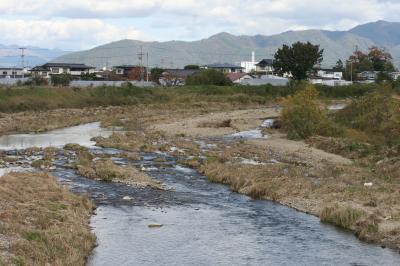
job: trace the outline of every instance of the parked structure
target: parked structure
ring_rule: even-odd
[[[273,60],[271,59],[264,59],[262,60],[256,64],[256,71],[257,73],[268,74],[273,74],[274,71],[273,66]]]
[[[90,73],[90,74],[95,72],[95,67],[88,66],[84,64],[80,64],[60,63],[46,63],[46,64],[32,68],[31,71],[32,75],[35,75],[40,76],[44,78],[50,78],[51,75],[69,74],[76,78],[81,76],[81,75],[86,73]]]
[[[23,78],[25,75],[26,74],[23,68],[0,68],[0,78]]]
[[[226,63],[214,63],[216,64],[212,64],[201,66],[202,69],[214,69],[220,71],[224,73],[239,73],[243,72],[243,67],[232,64]]]

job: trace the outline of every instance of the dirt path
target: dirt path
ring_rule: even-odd
[[[163,131],[168,135],[173,136],[179,134],[183,134],[194,137],[203,137],[220,136],[246,130],[257,128],[266,118],[279,116],[279,111],[274,108],[264,108],[262,109],[255,109],[239,110],[223,112],[217,112],[186,118],[176,118],[174,122],[168,123],[157,124],[151,127],[150,130]],[[220,123],[227,120],[231,120],[230,127],[212,127],[202,126],[205,124]]]
[[[330,153],[311,147],[303,141],[296,141],[285,139],[283,134],[275,134],[266,139],[251,140],[250,143],[262,148],[267,148],[271,150],[284,156],[294,156],[300,159],[308,162],[314,164],[323,163],[327,163],[345,165],[350,165],[353,163],[352,160],[342,157],[342,156]]]

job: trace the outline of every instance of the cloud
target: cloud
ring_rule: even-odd
[[[66,0],[0,0],[1,25],[17,29],[15,35],[11,29],[1,27],[5,34],[0,35],[0,43],[28,43],[32,42],[39,45],[66,45],[69,49],[74,48],[85,47],[123,38],[144,38],[158,40],[166,40],[177,39],[192,40],[207,37],[212,34],[224,31],[236,34],[245,34],[249,35],[260,34],[270,35],[289,30],[318,28],[334,30],[346,30],[358,24],[384,19],[392,21],[400,20],[400,1],[390,0],[321,0],[203,0]],[[24,27],[33,28],[32,33]]]
[[[11,44],[12,43],[23,45],[42,46],[50,48],[63,48],[68,47],[68,49],[86,49],[96,45],[122,39],[146,39],[147,37],[133,27],[119,27],[105,22],[99,19],[81,19],[59,20],[32,20],[28,21],[19,19],[20,20],[0,20],[0,28],[2,29],[1,40],[2,42]]]

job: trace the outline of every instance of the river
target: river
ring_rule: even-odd
[[[398,252],[361,242],[349,232],[321,223],[318,218],[269,201],[254,200],[248,197],[232,192],[225,186],[208,182],[206,178],[195,171],[179,165],[176,158],[163,154],[143,153],[140,161],[128,161],[127,159],[113,158],[116,163],[134,165],[138,167],[148,169],[148,174],[165,183],[171,190],[164,191],[147,188],[141,189],[120,184],[95,181],[78,176],[73,170],[64,167],[67,159],[62,152],[57,157],[57,167],[53,172],[62,184],[68,184],[75,193],[87,193],[97,204],[98,208],[91,221],[91,226],[98,239],[98,245],[94,250],[88,262],[89,266],[132,265],[400,265],[400,256]],[[97,153],[117,154],[119,150],[95,148],[88,137],[83,138],[81,133],[77,139],[68,139],[68,141],[89,146]],[[50,139],[55,135],[59,138],[60,132],[40,135],[46,143],[39,143],[35,140],[34,144],[43,147],[56,142]],[[90,124],[91,133],[104,134],[97,124]],[[21,144],[8,141],[6,146],[0,137],[1,145],[15,148]],[[24,143],[33,143],[28,137],[36,135],[24,135]],[[149,228],[149,224],[161,224],[161,228]],[[165,157],[164,163],[154,159],[161,156]],[[62,132],[76,131],[76,127]],[[127,195],[130,200],[124,200]]]

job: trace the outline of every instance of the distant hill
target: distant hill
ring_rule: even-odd
[[[237,36],[226,33],[221,33],[202,40],[190,42],[180,41],[156,42],[145,42],[134,40],[122,40],[103,45],[86,51],[82,51],[64,55],[54,60],[54,62],[83,63],[99,67],[113,66],[124,64],[139,64],[138,55],[141,46],[145,54],[143,62],[147,63],[146,53],[149,54],[149,66],[170,67],[182,67],[188,64],[203,64],[220,62],[235,63],[242,61],[250,61],[251,51],[256,51],[256,59],[272,58],[276,50],[284,44],[291,44],[297,41],[309,41],[315,44],[319,44],[325,49],[323,65],[327,67],[333,66],[338,59],[345,60],[356,48],[364,50],[373,45],[387,48],[392,54],[396,65],[400,66],[400,23],[395,23],[383,21],[379,21],[372,23],[364,24],[347,31],[306,30],[302,31],[290,31],[270,36],[259,35],[253,36]]]
[[[28,46],[25,52],[25,66],[34,66],[42,64],[68,53],[57,49],[52,50],[43,48]],[[21,59],[21,52],[18,48],[20,46],[12,45],[8,46],[4,45],[0,45],[0,67],[21,67],[22,64]]]

